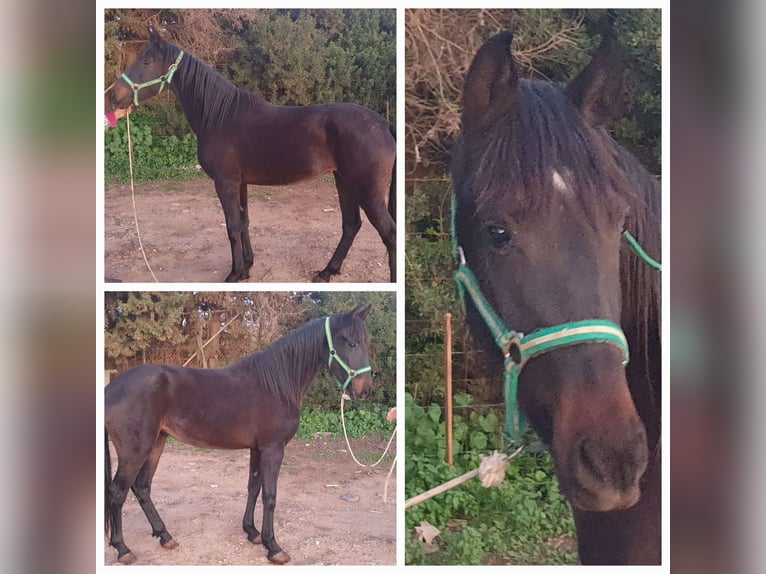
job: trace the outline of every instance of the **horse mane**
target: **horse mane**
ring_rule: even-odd
[[[622,327],[631,348],[631,362],[645,385],[631,384],[631,390],[637,407],[645,422],[650,439],[659,440],[661,401],[661,343],[661,272],[649,266],[635,254],[629,246],[623,244],[620,260],[622,311]],[[613,151],[616,162],[628,180],[633,182],[635,196],[625,223],[625,228],[633,234],[647,253],[659,260],[661,252],[660,199],[660,184],[633,155],[613,141]]]
[[[171,86],[181,101],[190,124],[198,134],[223,125],[235,117],[235,113],[244,106],[253,107],[262,101],[254,94],[236,87],[218,72],[208,65],[184,51],[184,56],[174,77]],[[163,43],[167,62],[173,62],[180,51],[178,47],[168,42]]]
[[[244,370],[251,379],[253,383],[260,386],[271,395],[280,397],[298,409],[309,386],[325,363],[328,351],[326,346],[324,330],[324,318],[318,318],[288,333],[265,349],[238,360],[229,367]]]

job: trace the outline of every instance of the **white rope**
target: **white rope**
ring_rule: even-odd
[[[159,282],[149,263],[142,243],[138,221],[134,189],[133,166],[133,156],[132,151],[130,123],[129,118],[130,114],[129,111],[126,115],[128,141],[129,155],[129,167],[130,179],[131,195],[134,217],[135,226],[140,250],[146,265],[151,275],[155,282],[159,283]]]
[[[347,434],[344,417],[344,403],[346,399],[351,399],[344,391],[341,398],[341,421],[345,440],[350,453],[353,459],[359,466],[367,468],[372,468],[378,465],[384,458],[396,434],[397,428],[395,427],[391,437],[388,442],[384,451],[380,458],[374,464],[368,465],[359,462],[355,456],[351,447]],[[394,465],[396,461],[394,458]]]
[[[490,456],[480,455],[481,462],[479,468],[464,474],[429,490],[421,494],[408,499],[405,503],[405,509],[425,501],[464,483],[475,477],[480,477],[483,487],[490,487],[497,486],[503,482],[507,465],[510,461],[522,452],[523,445],[510,455],[496,451]]]
[[[384,482],[383,502],[386,503],[388,502],[387,495],[388,491],[388,487],[389,481],[397,461],[398,453],[394,458],[392,465],[387,475],[385,483]]]

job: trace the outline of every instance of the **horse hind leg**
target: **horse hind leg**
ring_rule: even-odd
[[[110,545],[118,551],[118,561],[123,564],[132,564],[137,560],[125,543],[123,538],[122,517],[122,509],[128,492],[135,482],[136,478],[152,450],[151,443],[145,448],[139,448],[140,445],[125,445],[129,448],[116,448],[118,456],[118,468],[105,493],[111,526]]]
[[[378,232],[387,250],[390,273],[390,282],[396,283],[396,224],[387,207],[386,202],[377,200],[363,207],[370,222]]]
[[[347,183],[342,181],[338,173],[334,172],[335,179],[342,216],[342,237],[326,267],[314,275],[313,282],[328,282],[332,276],[339,273],[342,264],[347,255],[352,243],[362,224],[359,204],[357,196]]]
[[[167,434],[162,432],[157,439],[149,456],[141,468],[133,485],[132,490],[152,528],[152,536],[159,538],[162,547],[169,550],[175,548],[179,545],[168,532],[151,499],[151,483],[166,442]]]
[[[248,479],[248,495],[245,512],[243,518],[243,529],[247,535],[248,540],[254,544],[262,544],[262,538],[254,523],[254,510],[261,487],[260,456],[259,452],[257,448],[252,448],[250,452],[249,481]]]

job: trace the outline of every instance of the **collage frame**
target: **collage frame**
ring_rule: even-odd
[[[96,189],[97,247],[96,274],[97,383],[96,450],[97,471],[96,510],[96,572],[103,572],[118,567],[117,562],[104,563],[104,556],[111,553],[103,534],[104,515],[103,502],[105,494],[101,470],[105,454],[103,437],[104,413],[102,380],[105,367],[104,307],[106,294],[114,291],[161,292],[193,291],[228,292],[279,292],[306,291],[310,286],[304,282],[248,283],[186,282],[154,283],[148,282],[112,283],[106,281],[105,246],[105,186],[103,114],[97,109],[96,153],[97,157]],[[370,7],[396,10],[396,48],[396,185],[397,191],[396,222],[405,222],[406,137],[405,114],[405,19],[407,10],[423,8],[474,8],[449,0],[438,2],[414,2],[406,0],[376,2]],[[327,283],[317,290],[325,292],[392,293],[396,300],[396,348],[398,357],[404,358],[406,339],[405,311],[406,235],[405,225],[399,223],[396,230],[397,247],[396,260],[398,274],[396,283]],[[630,8],[660,9],[662,16],[662,164],[664,174],[670,171],[669,151],[670,37],[669,0],[632,2]],[[404,491],[405,477],[404,466],[406,420],[402,417],[397,423],[396,452],[402,455],[396,462],[396,564],[375,566],[376,570],[396,572],[419,566],[405,565],[405,538],[411,535],[405,531]],[[665,448],[662,455],[662,565],[631,567],[631,572],[670,571],[669,448]],[[111,8],[146,8],[146,2],[117,2],[98,0],[96,7],[96,84],[97,103],[103,101],[103,89],[109,84],[103,74],[104,36],[104,10]],[[253,3],[234,0],[225,5],[229,8],[274,9],[279,8],[368,8],[352,2],[263,2]],[[526,1],[503,3],[491,0],[484,3],[487,8],[519,9],[534,8],[613,8],[615,3],[597,1],[585,2],[539,2]],[[662,177],[662,260],[670,253],[669,232],[669,178]],[[664,270],[662,284],[662,340],[669,340],[669,275]],[[399,413],[404,413],[405,365],[401,358],[396,365],[396,406]],[[662,414],[662,435],[664,444],[669,445],[669,397],[667,384],[663,387]],[[250,566],[193,566],[197,569],[221,571],[242,570]],[[520,566],[520,570],[551,571],[574,566]],[[662,378],[669,381],[669,352],[662,351]],[[190,3],[171,1],[166,8],[191,8]],[[140,566],[168,573],[174,566]],[[192,8],[220,8],[206,4]],[[439,568],[466,568],[466,566],[444,566]],[[319,566],[288,566],[301,569]],[[150,532],[142,532],[141,536],[149,536]],[[342,569],[354,566],[333,566]],[[590,568],[577,565],[578,570]]]

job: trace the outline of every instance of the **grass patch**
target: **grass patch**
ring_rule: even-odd
[[[442,531],[429,549],[409,535],[406,539],[405,558],[407,564],[430,565],[474,565],[490,563],[523,564],[577,564],[577,552],[553,546],[549,541],[556,538],[574,536],[574,522],[570,507],[559,490],[550,455],[544,449],[531,449],[538,452],[525,453],[513,460],[507,467],[505,481],[497,487],[484,488],[478,480],[471,481],[407,510],[405,517],[407,531],[411,531],[424,520]],[[414,403],[411,396],[406,395],[406,418],[405,497],[410,498],[478,467],[480,454],[507,449],[502,435],[501,420],[495,413],[456,415],[453,423],[455,463],[451,468],[445,461],[445,433],[441,407],[434,405],[424,408]],[[468,394],[455,398],[456,402],[471,402]]]

